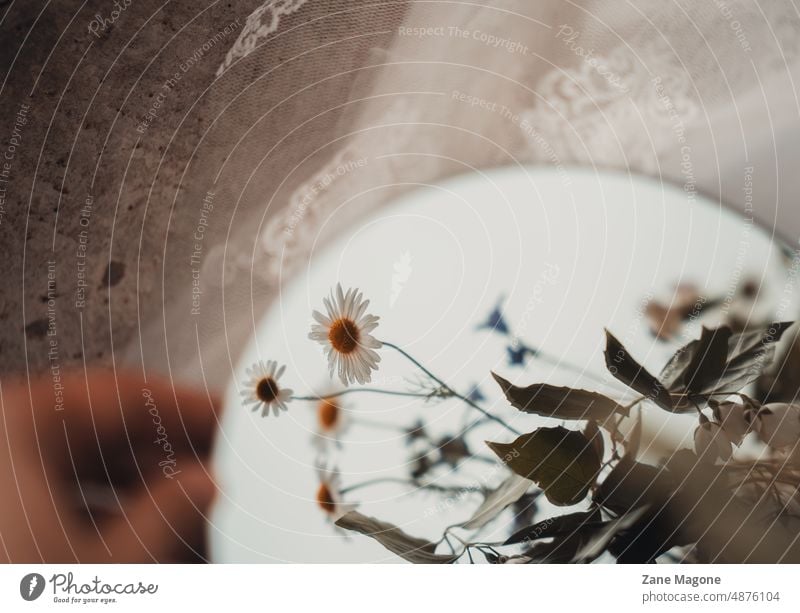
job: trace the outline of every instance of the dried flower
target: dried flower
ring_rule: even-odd
[[[410,474],[413,480],[418,480],[425,476],[434,466],[435,463],[431,460],[429,454],[425,452],[418,453],[411,459]]]
[[[652,300],[646,305],[644,314],[648,321],[652,334],[660,340],[670,340],[679,332],[684,322],[694,314],[698,314],[708,306],[706,299],[702,297],[694,286],[689,284],[681,284],[676,287],[674,296],[668,305]]]
[[[457,436],[453,437],[449,436],[444,436],[439,441],[437,445],[440,453],[440,460],[454,468],[464,459],[470,457],[471,453],[463,437]]]
[[[795,446],[800,440],[800,405],[787,403],[769,403],[759,409],[748,413],[752,429],[758,434],[759,439],[773,449],[782,449]]]
[[[488,316],[485,322],[477,326],[477,330],[490,330],[505,335],[509,334],[510,330],[506,321],[505,320],[502,309],[502,298]]]
[[[478,403],[487,400],[479,386],[480,385],[476,383],[472,385],[472,386],[466,396],[470,401]]]
[[[279,385],[279,380],[285,370],[285,366],[280,366],[274,361],[259,361],[246,371],[249,378],[245,383],[246,388],[240,392],[244,406],[252,404],[252,410],[262,409],[262,416],[267,416],[271,407],[275,416],[279,415],[281,410],[286,411],[287,405],[293,393],[293,389],[283,388]]]
[[[528,357],[534,357],[538,354],[537,350],[527,346],[518,340],[514,340],[506,349],[509,366],[524,365]]]
[[[406,429],[405,434],[405,443],[410,446],[417,441],[424,441],[428,440],[428,435],[424,427],[424,423],[418,418],[411,426]]]
[[[356,508],[356,505],[342,502],[340,475],[338,471],[334,469],[330,470],[321,465],[317,465],[317,470],[319,481],[319,486],[316,493],[316,501],[318,506],[327,516],[332,521],[336,521],[339,517]]]
[[[329,365],[330,377],[336,372],[345,386],[355,381],[363,385],[371,380],[371,371],[376,369],[381,357],[373,350],[381,347],[381,343],[370,334],[378,325],[379,317],[365,313],[370,300],[362,300],[362,294],[356,289],[349,289],[345,295],[339,283],[331,296],[324,299],[327,316],[315,310],[312,317],[319,323],[313,324],[309,338],[318,342],[324,346]]]
[[[350,425],[346,412],[341,402],[338,398],[328,398],[322,397],[317,404],[317,430],[312,442],[322,454],[327,450],[329,444],[333,442],[336,446],[340,446],[339,438]]]

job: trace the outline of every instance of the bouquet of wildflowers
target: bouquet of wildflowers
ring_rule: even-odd
[[[323,300],[324,312],[314,311],[309,340],[321,344],[331,378],[340,381],[344,389],[326,395],[298,396],[282,384],[285,368],[270,360],[252,366],[242,394],[244,404],[266,416],[286,411],[293,402],[313,403],[317,410],[318,488],[315,501],[339,530],[372,537],[396,555],[412,563],[449,563],[481,559],[493,563],[586,563],[602,557],[620,562],[650,563],[659,560],[722,562],[800,562],[800,404],[789,402],[760,402],[744,391],[775,364],[776,345],[792,324],[783,322],[703,328],[700,337],[677,349],[657,375],[648,372],[613,334],[606,330],[605,362],[609,376],[625,386],[634,399],[626,401],[593,391],[534,382],[522,387],[491,373],[508,404],[519,412],[551,420],[553,424],[522,432],[486,407],[481,389],[458,390],[397,344],[376,338],[379,322],[360,291],[338,286]],[[353,492],[374,482],[343,485],[344,476],[330,466],[331,453],[341,451],[340,436],[349,425],[342,398],[355,392],[404,396],[428,403],[447,400],[460,403],[469,419],[461,432],[442,438],[430,437],[423,421],[412,421],[403,428],[405,439],[418,445],[406,479],[400,480],[416,489],[444,494],[471,492],[483,499],[464,511],[464,520],[445,529],[439,540],[427,540],[408,534],[395,525],[359,512]],[[692,448],[672,450],[667,457],[645,462],[640,454],[643,410],[697,415]],[[451,485],[425,479],[439,465],[447,465],[454,472],[469,462],[493,462],[504,475],[496,487]],[[399,353],[420,375],[413,389],[383,389],[370,385],[385,350]],[[482,326],[509,337],[508,358],[512,365],[532,359],[563,361],[513,338],[499,306]],[[656,338],[668,338],[693,311],[685,305],[652,305],[647,308]],[[483,453],[470,450],[465,433],[488,424],[501,428],[507,435],[487,442]],[[514,517],[505,539],[488,543],[480,538],[481,530],[509,510]],[[567,512],[542,518],[536,503],[541,497]],[[746,438],[757,452],[747,455],[740,450]],[[467,507],[471,499],[460,495],[452,500]],[[711,308],[715,302],[703,300],[703,308]]]

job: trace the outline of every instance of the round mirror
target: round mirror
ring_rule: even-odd
[[[557,427],[563,422],[521,412],[510,405],[491,373],[520,386],[541,383],[598,392],[624,405],[636,395],[607,371],[604,354],[608,329],[643,367],[656,375],[679,347],[700,336],[702,327],[730,326],[732,330],[796,318],[797,299],[791,253],[750,220],[676,186],[637,176],[591,171],[517,167],[468,174],[409,192],[316,253],[305,272],[286,282],[274,307],[264,317],[239,366],[239,378],[230,386],[216,460],[221,489],[211,536],[213,559],[226,562],[396,562],[401,560],[375,540],[335,527],[320,495],[320,482],[338,470],[340,499],[417,537],[438,541],[445,527],[468,520],[483,501],[483,495],[510,474],[484,441],[513,442],[512,429],[525,434],[540,426]],[[305,397],[344,390],[340,381],[330,379],[322,345],[308,338],[314,309],[319,310],[337,283],[359,289],[369,301],[368,312],[381,317],[373,336],[400,347],[448,385],[509,425],[508,429],[457,398],[444,398],[423,372],[399,352],[387,346],[378,350],[381,360],[369,386],[410,395],[351,392],[337,398],[335,440],[319,440],[326,420],[321,402],[293,400],[278,417],[251,410],[240,402],[248,367],[260,360],[275,360],[287,368],[279,382]],[[676,413],[642,405],[641,455],[692,446],[697,413]],[[565,512],[541,495],[517,513],[506,511],[478,532],[485,543],[504,539],[520,524],[520,513],[530,521]],[[629,433],[632,417],[619,427]],[[449,552],[445,541],[436,552]]]

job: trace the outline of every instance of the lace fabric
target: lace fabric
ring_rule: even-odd
[[[217,77],[221,76],[234,62],[245,58],[254,51],[259,43],[277,31],[282,17],[299,10],[309,0],[268,0],[248,16],[240,35],[227,53],[224,61],[217,70]]]
[[[202,321],[186,321],[186,288],[165,296],[165,316],[144,333],[154,346],[152,361],[164,354],[188,378],[210,377],[220,384],[229,376],[240,346],[286,280],[308,262],[327,240],[404,191],[461,172],[473,172],[490,166],[535,163],[556,166],[568,176],[570,165],[585,165],[647,174],[711,196],[774,227],[778,211],[786,217],[778,225],[784,237],[794,241],[800,233],[800,220],[786,207],[785,196],[800,189],[793,166],[798,154],[797,96],[800,17],[792,4],[725,0],[710,2],[565,3],[506,0],[483,6],[472,3],[271,0],[252,13],[219,69],[210,108],[215,128],[189,173],[203,187],[186,197],[199,198],[213,176],[222,218],[209,237],[200,279],[205,289]],[[179,235],[194,223],[190,215],[176,226]],[[142,344],[132,344],[131,359],[141,360]],[[168,348],[159,339],[168,330]]]

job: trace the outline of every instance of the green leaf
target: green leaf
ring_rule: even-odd
[[[666,387],[635,360],[630,355],[627,350],[610,332],[606,330],[606,348],[604,354],[607,368],[612,375],[632,389],[638,392],[661,407],[669,411],[675,411],[675,403]]]
[[[375,539],[387,549],[408,561],[417,564],[444,564],[454,562],[459,556],[439,554],[435,553],[436,545],[424,539],[411,536],[392,524],[366,516],[356,511],[350,511],[337,520],[335,524],[344,529],[355,531]]]
[[[540,485],[549,501],[560,506],[573,505],[584,499],[600,468],[600,459],[590,441],[582,433],[559,427],[538,429],[531,433],[523,435],[510,444],[487,442],[488,446],[518,475],[530,479]]]
[[[628,415],[628,410],[611,399],[599,393],[565,387],[559,387],[546,384],[535,384],[525,387],[518,387],[496,374],[491,373],[512,406],[526,413],[566,420],[593,420],[604,422],[614,414]]]

